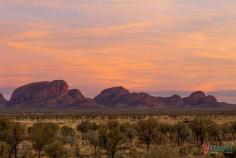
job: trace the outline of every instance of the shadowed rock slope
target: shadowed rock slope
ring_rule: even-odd
[[[7,105],[7,101],[0,92],[0,108],[2,108],[6,106]]]

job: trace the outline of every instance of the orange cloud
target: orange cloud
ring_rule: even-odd
[[[74,87],[81,87],[93,92],[110,86],[123,85],[130,89],[143,91],[164,90],[211,90],[236,88],[236,84],[233,79],[236,74],[236,50],[235,43],[236,39],[235,4],[228,5],[224,2],[213,2],[221,8],[221,13],[211,5],[205,8],[193,1],[182,2],[147,0],[149,1],[135,1],[131,0],[110,2],[106,1],[94,1],[79,3],[75,1],[68,3],[64,1],[44,1],[40,2],[32,0],[27,4],[13,0],[9,8],[17,11],[13,13],[7,12],[0,8],[0,13],[6,15],[6,19],[0,19],[1,28],[0,33],[0,40],[1,44],[0,51],[1,58],[0,87],[17,86],[29,82],[41,80],[65,79]],[[25,10],[18,11],[19,6],[25,6]],[[203,4],[212,4],[208,0]],[[40,8],[45,12],[39,12]]]

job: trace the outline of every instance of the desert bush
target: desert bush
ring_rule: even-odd
[[[11,157],[14,152],[14,154],[15,158],[17,158],[18,150],[18,145],[25,139],[26,133],[25,127],[19,123],[15,123],[11,121],[5,119],[1,119],[0,122],[0,140],[1,140],[8,144],[9,148],[9,158]]]
[[[73,154],[75,158],[83,158],[83,155],[82,157],[81,151],[78,145],[79,144],[76,144],[74,149],[74,153]]]
[[[233,134],[231,126],[231,124],[223,124],[221,128],[222,132],[222,139],[226,141],[232,140],[231,139]]]
[[[96,158],[97,154],[97,149],[99,145],[99,134],[97,130],[90,130],[88,133],[87,137],[89,142],[94,148],[94,155]]]
[[[109,156],[112,158],[114,158],[116,153],[119,149],[122,143],[123,143],[124,135],[121,131],[120,124],[118,122],[110,121],[107,125],[101,126],[101,128],[99,130],[99,146],[107,151]]]
[[[65,155],[65,151],[62,144],[57,142],[54,142],[50,144],[45,148],[47,149],[45,149],[47,154],[49,158],[63,158]]]
[[[1,141],[0,144],[0,157],[3,158],[8,158],[9,156],[10,146],[5,142]]]
[[[33,124],[33,126],[28,129],[28,132],[29,138],[32,143],[34,148],[37,152],[38,158],[40,158],[42,150],[44,150],[45,146],[53,142],[58,133],[59,127],[58,125],[51,123],[45,123],[40,122]]]
[[[232,122],[230,126],[231,130],[233,134],[236,134],[236,121],[234,122]]]
[[[168,134],[171,135],[171,131],[172,133],[171,128],[172,126],[166,123],[157,123],[153,133],[153,138],[152,136],[153,142],[157,145],[166,144],[168,141]]]
[[[223,136],[222,131],[223,133],[222,128],[222,127],[216,124],[217,123],[211,123],[213,124],[209,127],[208,132],[208,138],[211,143],[216,144],[221,144],[222,140],[222,134]]]
[[[147,120],[140,120],[137,124],[136,129],[138,133],[138,136],[140,140],[141,141],[146,144],[146,148],[147,152],[149,151],[151,143],[153,142],[153,137],[155,133],[155,130],[157,126],[157,121],[154,119],[151,118]]]
[[[191,135],[191,130],[188,125],[180,122],[176,124],[174,128],[175,130],[177,144],[180,145],[184,144],[184,143]]]
[[[212,120],[206,118],[200,117],[201,118],[196,118],[192,121],[191,121],[189,125],[192,130],[195,137],[196,141],[199,146],[202,146],[206,140],[208,135],[209,135],[210,129],[212,129],[215,124]]]
[[[79,131],[81,133],[82,139],[83,141],[85,138],[85,134],[88,132],[89,128],[89,122],[87,121],[83,121],[85,122],[80,122],[82,123],[78,124],[76,128],[78,132]]]
[[[83,141],[86,137],[86,133],[87,134],[89,130],[97,130],[99,127],[100,126],[95,123],[91,123],[88,121],[84,121],[82,122],[79,124],[78,124],[76,128],[78,132],[79,131],[81,133],[82,139]]]
[[[63,126],[62,128],[61,126],[60,132],[60,136],[63,143],[64,144],[70,144],[72,145],[74,143],[75,139],[75,130],[72,128],[67,126]]]
[[[135,138],[137,134],[137,131],[133,128],[129,127],[125,129],[124,132],[126,142],[131,143],[132,143]]]
[[[135,129],[135,125],[133,124],[128,123],[125,123],[121,124],[121,130],[124,134],[124,138],[127,143],[131,144],[137,135],[138,134],[136,130]]]

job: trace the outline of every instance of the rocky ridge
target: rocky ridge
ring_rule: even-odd
[[[69,89],[68,85],[65,81],[61,80],[50,81],[52,82],[47,81],[32,83],[22,86],[16,89],[13,93],[9,101],[5,100],[2,94],[0,94],[0,107],[8,107],[12,108],[16,107],[37,108],[66,108],[89,107],[98,107],[103,108],[110,107],[108,108],[118,107],[141,108],[156,108],[160,109],[167,108],[183,108],[212,107],[217,108],[220,104],[214,96],[210,95],[206,95],[204,92],[200,91],[193,92],[190,96],[183,98],[179,95],[175,95],[168,97],[156,97],[144,92],[137,93],[135,92],[131,92],[123,87],[122,86],[110,88],[104,90],[93,99],[87,98],[81,93],[79,89]]]
[[[182,97],[178,95],[174,95],[170,97],[158,97],[152,96],[146,93],[140,92],[142,93],[130,93],[129,91],[122,87],[115,87],[107,89],[106,89],[102,91],[99,95],[94,98],[95,101],[99,104],[107,106],[123,106],[144,107],[160,108],[171,107],[196,107],[201,105],[217,107],[218,103],[217,99],[213,96],[208,96],[203,92],[199,91],[192,93],[189,97],[183,98]]]
[[[56,81],[49,82],[47,81],[28,84],[18,88],[14,91],[11,98],[10,97],[9,105],[12,107],[43,107],[49,108],[64,107],[73,106],[83,104],[90,104],[94,105],[96,103],[91,99],[85,98],[81,92],[77,89],[75,89],[69,90],[69,86],[68,85],[65,81],[61,80],[54,80]]]

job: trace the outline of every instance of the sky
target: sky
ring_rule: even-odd
[[[105,88],[121,85],[132,91],[144,91],[148,92],[173,90],[184,91],[193,91],[197,90],[210,91],[232,91],[236,89],[236,0],[230,0],[114,0],[0,0],[0,90],[8,99],[13,89],[22,85],[33,82],[60,79],[66,80],[72,88],[79,88],[86,96],[94,96]]]

